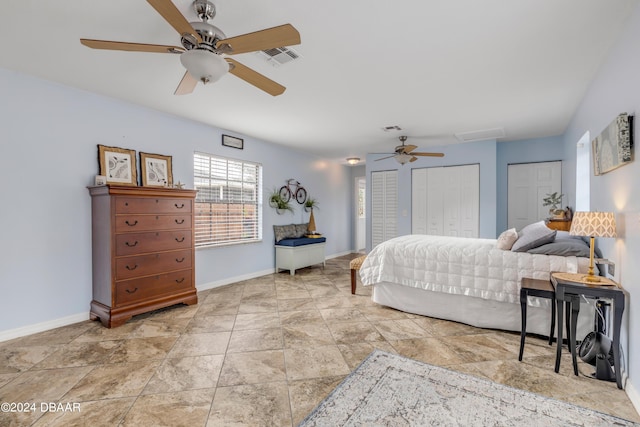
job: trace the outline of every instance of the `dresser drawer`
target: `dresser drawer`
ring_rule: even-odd
[[[192,288],[192,269],[141,278],[117,282],[116,283],[115,302],[117,306],[133,303],[163,295],[177,293]]]
[[[173,229],[189,229],[192,227],[191,220],[191,214],[175,215],[117,215],[115,218],[115,227],[116,233],[144,231],[152,230]]]
[[[165,252],[154,254],[125,257],[116,259],[116,280],[130,279],[132,278],[165,272],[178,270],[192,268],[192,250],[188,249],[184,250],[171,252]]]
[[[123,256],[171,250],[186,249],[192,247],[192,230],[178,230],[176,231],[167,231],[134,233],[129,233],[116,235],[116,256]]]
[[[192,213],[192,199],[165,198],[143,197],[138,198],[130,197],[116,197],[115,204],[115,210],[116,214],[143,213]]]

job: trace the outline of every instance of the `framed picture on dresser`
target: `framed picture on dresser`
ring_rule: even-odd
[[[106,177],[106,183],[111,184],[137,186],[137,178],[136,155],[135,150],[125,149],[116,147],[105,146],[98,144],[99,175]]]
[[[140,152],[140,159],[142,179],[142,186],[163,187],[169,187],[173,185],[172,170],[172,157],[163,155]]]

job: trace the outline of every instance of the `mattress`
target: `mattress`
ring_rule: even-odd
[[[508,251],[497,249],[495,239],[483,239],[420,235],[407,235],[388,240],[380,244],[369,253],[360,270],[361,281],[365,287],[383,282],[442,293],[466,296],[500,302],[519,304],[520,281],[524,277],[548,280],[551,272],[587,272],[588,259],[569,256],[543,255]],[[530,305],[537,306],[545,303],[536,298],[530,300]]]

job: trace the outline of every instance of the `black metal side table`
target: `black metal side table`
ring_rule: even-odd
[[[521,314],[521,335],[519,355],[518,360],[522,361],[526,333],[527,311],[527,302],[528,296],[532,296],[550,299],[552,303],[551,306],[551,326],[549,336],[549,345],[551,345],[553,340],[555,327],[556,311],[556,307],[554,303],[555,293],[553,286],[549,280],[545,280],[526,278],[522,278],[520,294]]]
[[[622,317],[625,305],[625,291],[614,282],[603,278],[608,285],[588,285],[575,281],[567,280],[571,276],[566,273],[553,273],[550,278],[554,287],[557,306],[558,334],[555,373],[559,372],[561,358],[562,340],[563,303],[568,303],[567,310],[571,310],[570,323],[570,332],[568,332],[568,340],[573,362],[574,374],[578,375],[576,351],[576,331],[577,319],[580,308],[580,296],[611,299],[613,303],[614,312],[613,321],[613,341],[614,365],[617,387],[622,390],[622,379],[620,359],[620,333]],[[579,277],[584,275],[574,275]]]

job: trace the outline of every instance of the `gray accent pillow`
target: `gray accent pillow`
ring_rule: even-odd
[[[575,239],[566,239],[556,240],[553,242],[527,250],[528,253],[550,255],[584,257],[589,258],[590,254],[589,245],[580,239]]]
[[[295,225],[291,224],[292,225],[274,225],[274,231],[275,239],[276,243],[284,239],[288,238],[292,238],[296,237],[296,230]]]
[[[304,237],[308,232],[308,223],[303,223],[305,224],[295,224],[295,237],[300,238],[300,237]]]
[[[525,252],[529,250],[554,241],[556,234],[556,230],[552,230],[547,227],[543,221],[540,221],[526,226],[518,233],[519,237],[512,247],[511,250],[515,252]]]

